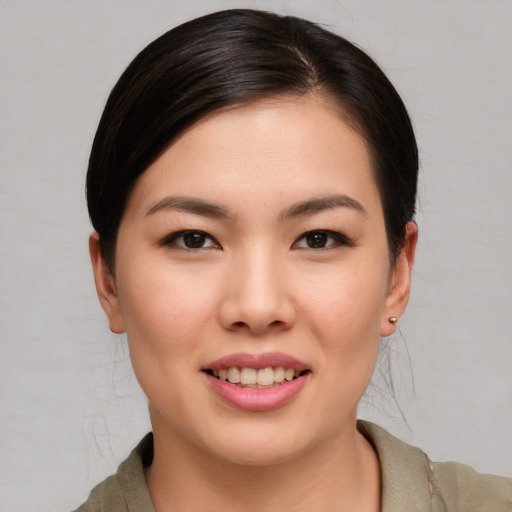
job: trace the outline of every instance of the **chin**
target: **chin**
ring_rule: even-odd
[[[315,437],[311,435],[311,431],[293,431],[288,426],[270,421],[251,422],[250,420],[244,423],[240,421],[221,432],[211,432],[207,439],[203,439],[203,446],[213,455],[230,463],[251,466],[269,466],[278,465],[300,457],[306,451],[317,444]]]
[[[236,440],[230,439],[226,445],[218,446],[210,448],[216,456],[232,464],[247,466],[261,467],[266,466],[273,466],[285,463],[298,457],[301,451],[299,446],[288,443],[284,444],[281,438],[269,442],[269,440],[261,441]]]

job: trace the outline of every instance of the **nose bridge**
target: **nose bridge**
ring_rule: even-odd
[[[293,321],[294,313],[285,277],[285,265],[281,258],[266,243],[259,243],[245,248],[234,257],[228,279],[226,300],[223,306],[224,312],[224,323],[231,328],[246,328],[256,333],[262,333],[269,329],[288,328]]]
[[[269,307],[271,303],[276,301],[277,296],[281,294],[281,283],[276,279],[278,274],[277,269],[279,265],[279,259],[264,247],[258,247],[248,252],[240,261],[242,278],[242,285],[239,290],[241,296],[240,299],[247,303],[249,307],[252,306],[258,309],[263,309]]]

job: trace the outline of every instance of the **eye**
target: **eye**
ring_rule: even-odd
[[[160,244],[164,246],[176,246],[183,249],[199,249],[220,248],[220,244],[211,236],[205,232],[194,230],[186,230],[173,233],[165,238]]]
[[[314,231],[310,231],[301,236],[293,245],[293,248],[306,249],[327,249],[339,246],[347,246],[351,247],[354,246],[353,242],[348,238],[340,233],[327,230],[316,230]]]

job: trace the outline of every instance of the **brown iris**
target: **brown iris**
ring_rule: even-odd
[[[188,232],[183,234],[183,242],[186,247],[192,249],[201,248],[204,246],[206,239],[206,234],[199,232]]]
[[[328,239],[327,233],[318,231],[317,232],[313,232],[306,235],[306,239],[307,245],[311,248],[322,248],[326,246]]]

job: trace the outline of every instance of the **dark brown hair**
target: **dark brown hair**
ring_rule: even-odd
[[[137,179],[186,128],[213,111],[270,96],[287,95],[303,95],[315,91],[327,96],[367,141],[372,156],[375,178],[381,195],[391,260],[395,258],[404,242],[406,224],[414,215],[418,166],[417,146],[409,117],[402,101],[395,89],[374,61],[363,51],[343,38],[303,19],[254,10],[227,10],[200,17],[170,30],[146,47],[126,69],[110,94],[93,143],[87,177],[87,201],[92,224],[99,234],[102,254],[110,268],[114,269],[116,238],[128,197]]]

